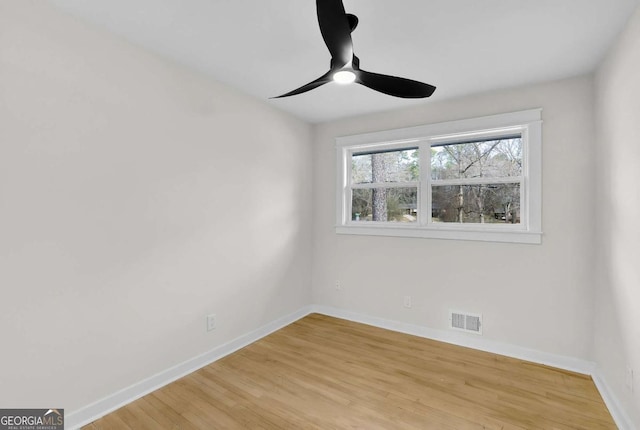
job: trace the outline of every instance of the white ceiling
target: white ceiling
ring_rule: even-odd
[[[503,88],[579,75],[594,70],[640,0],[344,0],[346,11],[360,17],[360,24],[353,34],[354,48],[365,70],[411,78],[438,86],[431,99],[409,100],[387,96],[358,85],[342,86],[332,83],[302,95],[276,100],[268,98],[287,92],[320,76],[328,70],[330,58],[319,31],[314,0],[49,0],[62,9],[125,37],[135,43],[204,73],[310,122],[320,122],[355,115],[392,109]]]

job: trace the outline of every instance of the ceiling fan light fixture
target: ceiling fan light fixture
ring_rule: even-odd
[[[356,78],[354,71],[347,69],[343,69],[333,74],[333,79],[336,83],[345,85],[348,84],[355,82]]]
[[[316,7],[320,31],[331,56],[330,70],[318,78],[294,90],[276,97],[281,98],[305,93],[333,81],[340,84],[350,84],[354,82],[379,92],[396,97],[407,98],[423,98],[431,96],[436,88],[431,85],[421,82],[399,77],[369,72],[360,68],[360,63],[353,50],[353,42],[351,35],[358,23],[358,19],[355,15],[346,13],[342,0],[316,0]]]

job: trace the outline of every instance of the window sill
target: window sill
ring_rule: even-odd
[[[336,234],[399,237],[456,240],[479,241],[508,243],[541,244],[542,234],[543,233],[512,229],[508,231],[499,231],[495,229],[479,228],[468,227],[462,228],[443,227],[429,228],[414,226],[359,225],[352,224],[347,226],[341,225],[336,227]]]

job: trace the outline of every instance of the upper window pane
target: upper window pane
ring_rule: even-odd
[[[402,182],[419,181],[419,176],[418,149],[414,148],[394,151],[359,153],[352,155],[352,183],[357,184],[395,182]]]
[[[449,144],[431,147],[431,176],[433,180],[461,179],[466,178],[479,178],[483,177],[490,178],[517,177],[522,175],[522,150],[523,146],[521,137],[511,137],[501,139]]]

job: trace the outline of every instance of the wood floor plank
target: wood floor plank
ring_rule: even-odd
[[[122,418],[124,414],[120,412],[124,409],[122,408],[115,412],[104,417],[99,420],[91,424],[95,430],[133,430]]]
[[[161,424],[161,429],[174,428],[184,430],[198,430],[198,427],[192,424],[187,420],[172,407],[160,399],[161,390],[159,390],[135,401],[141,403],[141,408],[148,410],[150,414],[155,412],[155,416],[161,416],[157,419]]]
[[[520,360],[386,330],[316,314],[312,314],[228,356],[142,398],[84,427],[89,430],[158,428],[179,430],[212,429],[338,429],[477,430],[481,429],[524,430],[616,429],[615,425],[591,378],[587,376]]]

